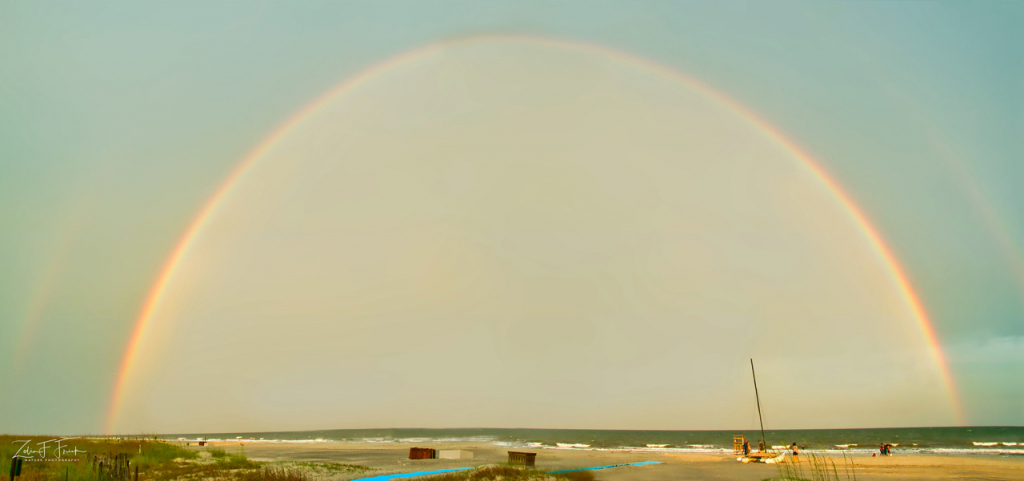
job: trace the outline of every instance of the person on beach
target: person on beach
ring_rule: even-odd
[[[746,456],[750,454],[750,448],[749,441],[744,439],[742,447],[744,456]]]
[[[793,442],[791,446],[791,453],[793,457],[794,462],[798,462],[799,450],[799,448],[795,442]]]
[[[759,452],[765,452],[765,446],[763,442],[764,441],[759,441]]]

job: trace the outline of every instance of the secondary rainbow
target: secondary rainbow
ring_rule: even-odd
[[[181,237],[160,272],[142,307],[120,364],[106,418],[105,433],[114,432],[127,384],[132,375],[141,342],[145,337],[155,311],[160,304],[167,286],[176,273],[178,266],[223,200],[245,176],[246,172],[274,145],[311,114],[378,75],[410,60],[460,44],[497,40],[516,41],[594,53],[668,77],[720,102],[757,127],[767,136],[794,155],[809,172],[823,184],[859,227],[888,270],[893,282],[905,299],[929,347],[930,353],[939,370],[957,421],[962,425],[964,420],[955,385],[932,324],[918,296],[912,287],[905,272],[876,229],[852,199],[822,167],[807,152],[772,125],[738,102],[711,88],[673,69],[650,60],[603,46],[547,37],[512,35],[480,35],[450,39],[409,51],[369,67],[345,81],[290,117],[259,144],[237,165],[206,203]]]

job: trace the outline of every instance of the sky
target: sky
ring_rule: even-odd
[[[77,4],[2,1],[0,13],[0,294],[0,408],[0,432],[44,433],[230,431],[367,427],[559,427],[701,429],[753,427],[744,363],[763,358],[765,387],[780,428],[1024,423],[1024,206],[1015,190],[1024,182],[1024,9],[1011,2],[557,2],[382,2]],[[281,135],[217,206],[166,287],[112,423],[110,409],[130,337],[162,270],[183,236],[240,163],[299,111],[374,65],[428,45],[440,47],[374,73]],[[949,396],[920,329],[862,228],[795,154],[729,104],[663,72],[678,72],[751,112],[816,160],[870,221],[903,270],[932,322],[955,392]],[[438,408],[432,418],[409,418],[403,408],[414,399]],[[410,365],[432,366],[430,378],[410,374]],[[783,406],[811,405],[803,418]]]

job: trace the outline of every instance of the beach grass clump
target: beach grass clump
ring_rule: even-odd
[[[216,464],[217,464],[219,468],[228,470],[247,469],[254,469],[260,467],[259,463],[249,460],[244,454],[238,453],[240,454],[231,454],[217,460]]]
[[[577,471],[579,472],[566,473],[562,474],[563,479],[570,481],[592,481],[595,479],[593,474],[589,471]]]
[[[127,451],[131,458],[132,463],[139,466],[140,471],[175,462],[177,460],[192,460],[198,458],[198,453],[182,446],[178,443],[159,441],[148,441],[141,444],[141,452],[132,453]]]
[[[34,459],[44,457],[40,451],[40,442],[53,444],[50,440],[63,439],[55,436],[0,436],[0,468],[6,474],[12,457],[27,443],[32,460],[24,463],[19,481],[117,481],[125,479],[133,481],[136,468],[139,481],[185,480],[200,481],[308,481],[315,478],[329,478],[335,475],[361,473],[373,469],[365,466],[337,463],[263,463],[249,460],[243,452],[231,453],[221,448],[189,449],[181,443],[157,440],[152,438],[82,438],[63,441],[63,448],[76,448],[78,453],[57,459],[53,447],[47,447],[46,461]],[[129,466],[126,478],[112,478],[110,469],[112,462],[123,461],[126,456]]]
[[[787,462],[777,464],[778,477],[768,479],[783,481],[857,481],[855,466],[852,458],[848,458],[843,452],[843,466],[841,470],[830,456],[806,452],[799,457],[807,460],[805,469],[805,463]],[[844,476],[839,475],[841,471]]]
[[[20,450],[24,459],[20,481],[62,480],[75,481],[94,481],[109,474],[111,461],[122,455],[127,456],[132,474],[138,467],[140,480],[154,478],[149,475],[152,471],[176,464],[188,464],[198,457],[197,453],[177,443],[162,441],[147,437],[123,438],[66,438],[58,436],[0,436],[0,468],[5,474],[9,471],[10,459]],[[62,450],[75,450],[69,454],[65,451],[60,457],[56,452],[56,442],[59,438]],[[45,446],[45,452],[40,451]]]
[[[593,474],[587,471],[554,474],[527,468],[507,465],[490,465],[464,471],[452,472],[429,477],[428,481],[492,481],[496,480],[507,481],[594,481]]]
[[[284,467],[264,466],[259,469],[249,470],[245,470],[235,473],[234,479],[238,481],[310,481],[310,477],[304,470],[298,469],[291,469]]]
[[[327,477],[334,474],[343,473],[358,473],[375,470],[366,466],[332,462],[284,462],[283,465],[307,470],[318,476],[323,475]]]
[[[223,457],[194,460],[179,460],[156,467],[147,471],[144,478],[140,472],[140,480],[233,480],[252,472],[260,470],[265,464],[250,460],[242,453],[232,454],[227,452]]]
[[[227,454],[225,449],[220,448],[211,447],[206,449],[206,452],[210,454],[210,456],[217,459],[221,458],[225,458]]]

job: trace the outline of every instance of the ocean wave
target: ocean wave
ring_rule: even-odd
[[[1024,449],[1017,448],[1019,449],[996,448],[992,449],[988,448],[975,448],[971,449],[949,448],[933,448],[926,451],[929,452],[939,454],[987,454],[1010,455],[1024,455]]]
[[[643,439],[631,440],[627,446],[599,440],[590,444],[543,441],[509,440],[494,436],[478,435],[467,436],[407,437],[396,438],[384,437],[333,439],[321,437],[312,437],[305,439],[267,439],[255,437],[250,438],[222,435],[218,437],[186,436],[168,436],[164,439],[193,443],[204,441],[208,443],[281,444],[354,443],[377,443],[386,445],[397,443],[422,444],[437,443],[483,443],[511,449],[552,449],[675,454],[733,454],[732,444],[695,444],[643,443]],[[894,444],[894,454],[927,455],[1024,455],[1024,442],[1016,441],[952,441],[947,444],[936,444],[920,446],[915,443]],[[826,455],[869,456],[879,453],[876,446],[852,443],[809,446],[805,449],[801,449],[801,453],[818,453]],[[789,446],[771,445],[771,451],[785,451]]]
[[[704,445],[709,447],[698,448],[686,447],[666,447],[662,448],[652,447],[625,447],[603,448],[590,448],[594,451],[607,452],[623,452],[646,453],[677,454],[733,454],[732,448],[715,447],[710,445]]]
[[[297,444],[320,443],[328,443],[337,442],[336,440],[320,438],[312,439],[280,439],[248,438],[233,438],[229,439],[225,438],[184,438],[178,437],[177,441],[189,442],[221,443],[227,442],[234,443],[276,443]]]

